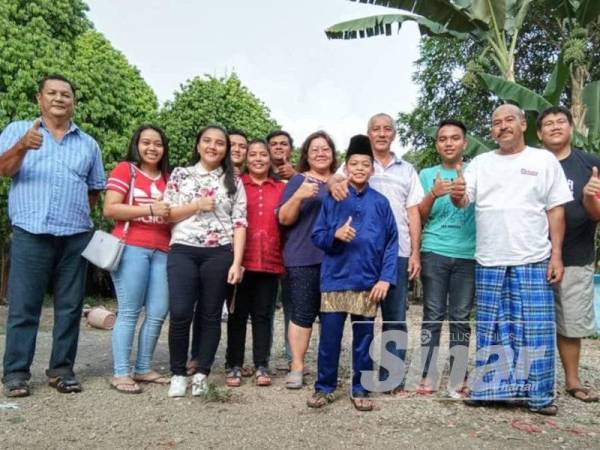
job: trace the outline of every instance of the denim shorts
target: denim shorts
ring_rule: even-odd
[[[303,328],[311,328],[320,310],[320,264],[318,265],[295,267],[287,267],[289,293],[292,306],[291,321],[296,325]]]

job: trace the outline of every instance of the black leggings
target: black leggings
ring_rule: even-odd
[[[189,341],[190,329],[196,301],[200,319],[199,348],[198,360],[199,364],[199,372],[208,375],[213,364],[221,333],[221,314],[223,302],[230,296],[232,286],[227,283],[227,273],[233,261],[233,253],[230,245],[208,248],[202,248],[178,244],[174,244],[168,254],[167,269],[170,301],[169,306],[170,316],[169,339],[170,363],[173,375],[185,375]]]
[[[277,274],[247,271],[244,275],[242,283],[238,286],[233,311],[229,317],[227,331],[228,337],[226,357],[226,364],[228,368],[242,366],[244,361],[246,333],[248,318],[251,315],[252,325],[253,357],[255,367],[268,367],[268,362],[272,337],[272,321],[277,293],[279,275]]]

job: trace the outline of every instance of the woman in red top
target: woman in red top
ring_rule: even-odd
[[[118,314],[112,336],[114,370],[111,386],[120,392],[133,394],[142,392],[137,382],[150,382],[165,383],[169,380],[151,369],[151,362],[154,351],[169,306],[166,270],[167,253],[170,239],[169,205],[162,201],[168,177],[168,144],[166,136],[160,128],[150,125],[142,125],[133,133],[126,161],[119,163],[109,177],[104,205],[104,216],[117,222],[112,234],[124,240],[126,244],[118,270],[111,273],[118,301]],[[140,330],[137,356],[132,376],[130,365],[130,357],[137,322],[142,308],[145,308],[145,318]]]
[[[244,360],[246,325],[250,314],[252,322],[253,344],[253,355],[256,372],[256,385],[267,386],[271,384],[268,368],[270,348],[272,337],[272,319],[277,292],[279,276],[284,272],[278,223],[275,211],[278,205],[285,185],[269,176],[271,164],[266,141],[257,139],[250,142],[247,153],[247,171],[241,177],[247,196],[247,216],[248,224],[245,251],[242,264],[245,269],[243,280],[237,289],[228,323],[228,340],[226,356],[227,376],[227,386],[234,387],[241,385],[241,370]]]

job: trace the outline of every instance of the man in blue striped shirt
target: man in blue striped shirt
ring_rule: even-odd
[[[59,75],[52,75],[41,80],[37,97],[41,117],[33,121],[19,121],[8,124],[0,136],[0,176],[10,176],[12,180],[9,196],[9,212],[12,228],[11,251],[11,264],[8,283],[9,310],[7,323],[3,381],[6,395],[12,397],[29,396],[30,367],[33,359],[44,293],[52,280],[54,302],[54,323],[52,351],[47,375],[51,386],[64,393],[81,392],[81,386],[74,376],[73,368],[77,349],[81,311],[85,290],[86,264],[81,255],[91,236],[92,225],[90,211],[104,187],[105,179],[100,150],[96,141],[77,127],[72,121],[75,103],[75,94],[72,82]]]

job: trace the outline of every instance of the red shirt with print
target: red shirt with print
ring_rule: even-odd
[[[245,189],[247,198],[247,217],[248,225],[246,233],[246,239],[245,250],[242,264],[246,270],[282,274],[284,270],[281,248],[281,239],[276,212],[285,184],[272,178],[268,178],[260,184],[254,182],[248,174],[242,174],[241,179]]]
[[[155,179],[151,178],[134,165],[127,162],[121,162],[112,171],[106,185],[106,189],[118,192],[124,196],[123,203],[127,205],[129,197],[129,189],[131,177],[131,167],[135,172],[135,179],[133,195],[133,205],[142,206],[151,204],[163,195],[166,187],[166,180],[162,175]],[[131,220],[125,241],[126,244],[153,249],[158,249],[165,252],[169,251],[170,231],[170,225],[161,217],[151,216],[149,215]],[[122,239],[125,221],[117,221],[112,234]]]

